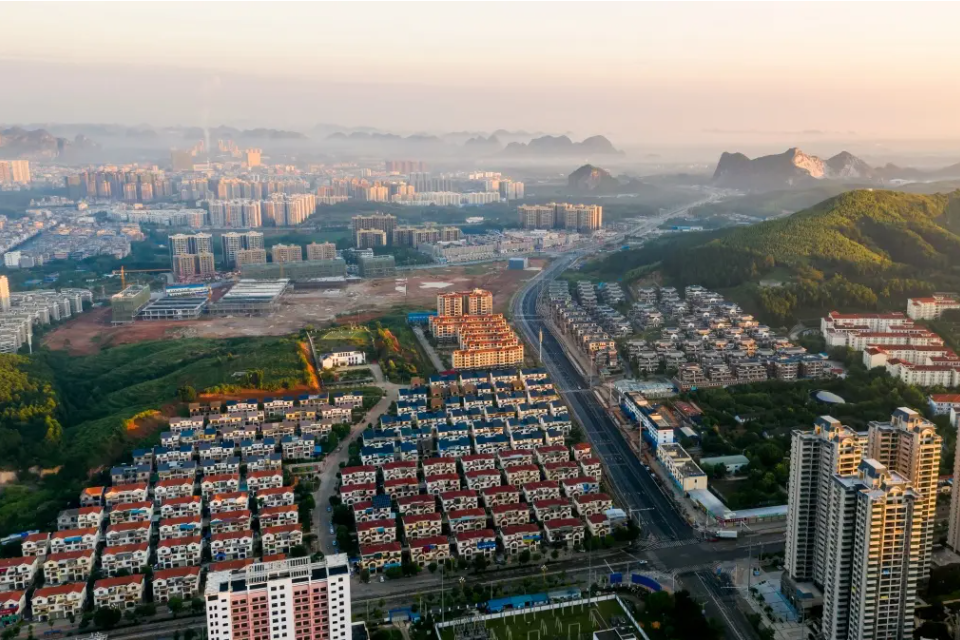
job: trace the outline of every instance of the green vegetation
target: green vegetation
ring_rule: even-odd
[[[430,363],[406,320],[406,311],[399,310],[380,317],[370,324],[376,333],[373,345],[376,360],[378,361],[385,376],[392,382],[402,383],[409,382],[412,377],[425,377],[437,372]]]
[[[851,190],[849,186],[842,183],[828,182],[808,189],[775,191],[745,195],[716,202],[709,203],[693,208],[690,212],[698,221],[702,218],[708,218],[718,215],[736,214],[765,219],[799,211],[813,206],[827,199]]]
[[[383,247],[375,247],[374,250],[375,255],[393,255],[397,266],[406,266],[426,264],[431,264],[433,259],[412,247],[396,246],[387,246]]]
[[[663,591],[644,595],[644,605],[636,620],[652,640],[672,640],[682,638],[695,638],[699,640],[718,640],[724,637],[722,624],[717,621],[705,619],[700,606],[687,591],[683,590],[673,594]]]
[[[675,285],[700,284],[712,289],[728,290],[728,294],[749,309],[756,309],[767,322],[786,323],[840,306],[848,310],[901,308],[908,296],[928,294],[937,289],[953,290],[960,287],[960,192],[927,196],[887,191],[858,191],[848,192],[790,216],[749,227],[667,238],[592,268],[608,272],[618,263],[629,269],[658,265],[666,279]],[[775,270],[789,273],[793,279],[782,286],[760,287],[757,282]],[[625,276],[628,280],[637,275],[633,271]]]
[[[225,391],[238,388],[283,389],[302,385],[309,380],[307,365],[295,339],[266,337],[219,340],[189,339],[157,341],[112,347],[94,355],[76,357],[60,351],[40,351],[29,358],[0,354],[0,464],[3,468],[19,470],[20,483],[6,486],[0,496],[0,534],[35,528],[47,528],[60,510],[75,502],[81,487],[100,480],[94,476],[103,467],[112,464],[149,434],[129,430],[131,419],[142,417],[150,424],[152,412],[188,393],[190,388],[202,391]],[[60,470],[40,479],[28,470],[33,467]]]
[[[700,446],[703,457],[744,453],[750,460],[745,479],[711,482],[714,489],[723,494],[726,504],[733,510],[781,504],[786,502],[785,489],[789,473],[790,436],[793,429],[810,429],[818,416],[828,414],[857,430],[866,430],[869,421],[887,421],[896,407],[907,406],[921,411],[926,407],[925,394],[917,388],[890,377],[882,370],[867,371],[853,355],[848,362],[849,372],[846,379],[804,380],[791,382],[771,381],[722,388],[697,390],[682,396],[696,402],[704,412]],[[942,458],[942,469],[952,467],[955,434],[942,419],[934,421],[947,446]],[[830,391],[847,400],[845,404],[825,405],[813,399],[810,392],[821,389]]]

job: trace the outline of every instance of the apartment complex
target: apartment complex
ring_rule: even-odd
[[[405,226],[394,229],[392,233],[392,245],[397,246],[403,246],[416,247],[421,244],[435,244],[439,242],[453,242],[461,240],[463,235],[461,229],[457,227],[427,227]]]
[[[929,297],[917,298],[911,298],[907,300],[907,316],[914,320],[928,320],[940,318],[944,311],[960,309],[960,296],[953,294],[936,293]]]
[[[370,215],[362,215],[354,216],[351,221],[351,228],[354,233],[357,246],[364,249],[360,242],[360,236],[359,232],[366,230],[377,230],[383,232],[383,243],[384,245],[393,238],[393,232],[397,227],[397,220],[395,216],[388,214],[375,213]]]
[[[249,199],[233,199],[231,200],[213,200],[208,202],[208,213],[210,226],[218,228],[254,228],[262,226],[262,208],[261,201]]]
[[[320,243],[312,242],[306,246],[307,261],[326,260],[332,260],[336,259],[336,244],[328,242]]]
[[[238,254],[243,251],[264,251],[264,238],[262,233],[254,231],[248,231],[243,233],[233,232],[224,233],[221,238],[225,266],[236,267],[240,265]],[[249,257],[248,253],[245,258]]]
[[[782,589],[785,595],[801,607],[813,605],[818,598],[806,598],[806,594],[822,592],[823,636],[830,639],[897,638],[912,636],[918,582],[929,574],[941,440],[934,426],[909,408],[896,409],[889,422],[870,422],[867,433],[858,433],[828,415],[817,420],[812,431],[794,431],[791,452],[785,567]]]
[[[473,369],[515,367],[523,362],[523,345],[508,324],[502,314],[476,315],[432,315],[429,320],[430,332],[439,341],[458,341],[458,348],[452,354],[453,368],[466,370]],[[438,308],[441,312],[462,310],[465,298],[469,298],[466,303],[476,309],[492,309],[492,297],[487,291],[477,290],[464,296],[460,294],[441,294],[438,298]]]
[[[493,308],[493,297],[490,291],[482,289],[441,294],[437,295],[437,316],[491,315]]]
[[[517,209],[521,227],[525,229],[553,229],[558,228],[572,231],[589,232],[599,230],[602,225],[602,207],[598,205],[579,205],[564,203],[550,203],[543,205],[519,205]]]
[[[168,241],[171,260],[171,267],[175,277],[181,281],[196,277],[206,278],[216,274],[213,251],[212,236],[206,233],[190,234],[177,234],[168,237]]]
[[[208,634],[211,640],[253,640],[271,638],[347,640],[351,634],[350,575],[347,556],[343,554],[328,555],[322,562],[311,563],[309,557],[253,564],[240,569],[212,573],[208,576],[204,596],[206,601]]]
[[[8,184],[13,183],[26,184],[31,182],[31,174],[28,160],[11,160],[9,161],[0,161],[0,184]]]
[[[377,247],[386,246],[388,242],[388,236],[385,231],[378,229],[360,229],[355,232],[355,243],[357,248],[362,249],[371,249]]]
[[[271,258],[274,263],[299,262],[303,261],[303,249],[298,245],[292,245],[276,244],[271,249]]]

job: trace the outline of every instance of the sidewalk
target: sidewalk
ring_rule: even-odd
[[[422,327],[418,326],[413,326],[412,329],[420,344],[432,364],[438,372],[448,369],[443,364],[439,356],[434,348],[425,337]]]

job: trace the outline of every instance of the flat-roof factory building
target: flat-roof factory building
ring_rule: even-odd
[[[143,320],[194,320],[199,318],[203,313],[207,303],[207,297],[174,297],[161,298],[151,302],[140,310],[138,317]]]
[[[279,307],[281,297],[287,290],[290,284],[290,280],[285,278],[273,280],[261,280],[241,279],[219,300],[209,305],[208,312],[212,315],[261,315],[275,312]]]

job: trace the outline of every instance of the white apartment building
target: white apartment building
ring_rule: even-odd
[[[104,549],[101,555],[101,569],[108,576],[113,576],[122,570],[132,573],[139,573],[141,569],[149,564],[150,547],[147,543],[108,547]]]
[[[132,609],[142,602],[145,583],[145,577],[141,574],[129,575],[131,576],[107,578],[95,582],[93,589],[94,606],[98,608],[103,607],[109,607],[121,610]]]
[[[299,524],[285,524],[261,529],[261,538],[262,550],[264,555],[286,554],[290,552],[293,547],[302,544],[303,538],[303,533]]]
[[[230,492],[228,493],[216,494],[211,497],[208,504],[211,515],[215,515],[235,511],[246,511],[250,508],[249,497],[247,492]]]
[[[169,569],[192,566],[199,566],[202,558],[203,542],[200,534],[192,537],[182,538],[170,538],[159,542],[156,549],[156,564],[163,569]]]
[[[162,519],[192,516],[200,517],[202,511],[202,499],[198,496],[189,496],[191,497],[176,498],[164,501],[160,506],[160,515]]]
[[[285,524],[295,524],[299,522],[299,516],[297,507],[293,505],[288,506],[268,507],[260,510],[258,517],[261,529],[266,527],[270,527]]]
[[[85,581],[61,585],[45,587],[35,591],[31,603],[34,619],[39,622],[46,622],[50,620],[65,619],[72,615],[79,619],[87,599],[87,585]]]
[[[914,320],[928,320],[937,319],[947,310],[951,310],[960,309],[960,298],[955,294],[933,294],[931,297],[911,298],[907,300],[907,316]]]
[[[200,533],[202,529],[202,519],[198,516],[184,516],[184,517],[164,519],[159,521],[159,534],[160,540],[165,540],[175,538],[180,538],[191,537]]]
[[[208,577],[204,595],[207,606],[207,630],[210,640],[233,640],[237,638],[260,638],[302,640],[321,638],[329,640],[349,640],[351,633],[350,571],[346,554],[328,555],[322,562],[311,563],[309,557],[254,564],[238,570],[211,573]]]
[[[212,534],[210,539],[211,553],[213,560],[217,562],[228,560],[244,559],[253,556],[253,531],[228,532],[217,534]]]
[[[229,511],[212,514],[209,521],[210,531],[213,534],[247,530],[251,528],[252,519],[252,515],[250,511],[244,510],[242,511]]]
[[[291,505],[295,503],[294,493],[292,487],[280,487],[278,488],[265,489],[258,492],[256,496],[257,503],[260,508],[269,507]]]
[[[50,544],[50,553],[60,553],[83,550],[94,550],[100,540],[100,532],[99,528],[88,528],[86,529],[76,529],[60,531],[52,534]]]
[[[95,563],[95,552],[90,550],[48,555],[43,562],[43,568],[45,585],[51,586],[77,582],[85,582],[91,574]]]
[[[0,592],[26,590],[31,584],[40,566],[41,558],[34,556],[23,556],[17,557],[0,559]]]
[[[148,522],[129,522],[110,526],[107,528],[105,536],[107,547],[133,544],[139,544],[149,542],[151,537],[152,523]]]

